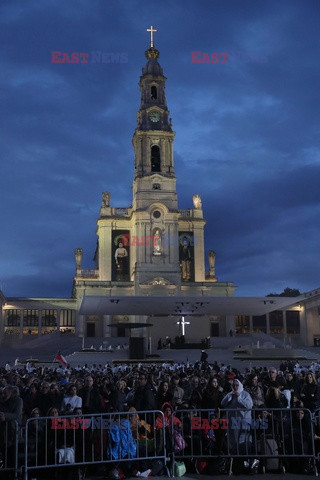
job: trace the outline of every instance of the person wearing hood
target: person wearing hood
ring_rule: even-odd
[[[204,389],[202,397],[202,403],[201,407],[205,409],[212,408],[216,409],[219,408],[223,397],[223,389],[219,386],[219,382],[217,377],[213,377],[209,379],[208,386]]]
[[[242,451],[245,453],[249,453],[252,438],[250,434],[251,415],[251,411],[253,404],[252,398],[248,392],[244,390],[242,383],[237,379],[233,379],[232,390],[221,400],[221,407],[227,409],[226,414],[226,418],[229,420],[228,425],[227,441],[228,449],[228,454],[234,453],[238,454]]]
[[[244,419],[251,420],[251,411],[253,404],[252,398],[248,392],[244,390],[243,384],[237,379],[233,380],[232,388],[231,392],[227,393],[221,402],[222,407],[227,409],[238,410],[237,415],[240,415]]]
[[[166,402],[162,405],[161,409],[164,415],[163,418],[160,414],[157,418],[155,422],[155,426],[156,430],[159,430],[163,428],[163,427],[168,428],[172,426],[172,421],[174,426],[178,428],[182,428],[182,424],[180,420],[175,416],[172,416],[173,408],[168,402]]]
[[[162,445],[163,443],[162,437],[164,432],[165,437],[165,441],[168,455],[172,453],[174,449],[174,431],[182,431],[182,422],[174,415],[172,415],[173,411],[173,407],[166,401],[162,406],[161,411],[162,409],[163,415],[158,416],[155,422],[155,432],[157,440],[158,445]],[[157,455],[161,454],[161,452],[157,450]]]

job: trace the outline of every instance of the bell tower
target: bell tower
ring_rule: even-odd
[[[95,256],[99,281],[121,284],[123,288],[133,289],[135,295],[143,294],[155,285],[167,285],[171,292],[177,292],[189,285],[205,281],[204,256],[204,221],[200,195],[194,195],[194,209],[179,210],[176,187],[176,178],[174,166],[173,146],[175,134],[173,131],[165,93],[166,78],[159,62],[160,53],[154,46],[153,36],[156,31],[152,26],[148,31],[151,35],[150,45],[145,53],[146,59],[139,82],[140,92],[140,104],[137,116],[137,125],[133,135],[134,162],[133,197],[132,205],[128,208],[110,206],[110,193],[104,192],[102,200],[102,205],[97,223],[98,244]]]
[[[165,95],[165,86],[166,78],[158,61],[160,53],[154,46],[153,35],[156,31],[152,26],[148,31],[151,35],[150,48],[144,53],[148,61],[143,68],[139,84],[141,95],[140,108],[137,115],[137,126],[132,140],[135,158],[135,166],[133,188],[133,209],[147,208],[153,198],[159,202],[160,198],[169,209],[177,209],[176,183],[173,159],[173,142],[175,134],[173,132]]]
[[[137,127],[133,135],[134,161],[133,202],[133,215],[134,225],[133,234],[140,238],[150,237],[149,244],[132,250],[132,257],[136,285],[152,280],[156,276],[164,277],[174,284],[179,284],[181,276],[179,262],[178,245],[171,245],[170,238],[178,238],[178,205],[176,189],[176,179],[174,170],[173,147],[174,134],[172,127],[166,100],[165,89],[166,78],[158,61],[160,53],[154,46],[153,36],[156,30],[151,26],[147,31],[151,34],[150,48],[145,52],[147,62],[143,68],[139,83],[141,97],[140,106],[137,116]]]

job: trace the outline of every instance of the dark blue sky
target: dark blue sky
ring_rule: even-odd
[[[70,296],[74,271],[74,248],[82,247],[84,252],[83,268],[93,268],[92,260],[96,243],[96,221],[101,203],[101,191],[111,191],[111,206],[128,207],[132,200],[133,152],[131,142],[140,100],[138,83],[149,42],[146,30],[151,24],[158,28],[154,44],[160,51],[160,62],[168,79],[166,90],[175,132],[175,162],[180,208],[192,208],[192,194],[201,193],[206,220],[206,248],[217,251],[216,270],[219,281],[234,281],[239,287],[236,295],[263,295],[289,286],[305,291],[319,287],[320,234],[319,221],[320,207],[319,42],[320,2],[316,0],[179,0],[175,1],[133,0],[2,0],[0,7],[1,72],[0,77],[1,112],[0,241],[0,287],[6,296]],[[124,53],[128,63],[95,63],[59,64],[51,63],[51,51]],[[191,63],[191,51],[229,52],[228,63]]]

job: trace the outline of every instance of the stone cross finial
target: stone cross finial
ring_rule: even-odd
[[[154,46],[153,37],[153,33],[157,32],[157,30],[152,28],[154,27],[152,25],[148,30],[147,28],[147,32],[150,32],[151,37],[150,42],[150,47],[153,48]]]

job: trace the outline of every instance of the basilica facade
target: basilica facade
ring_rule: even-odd
[[[173,338],[184,333],[187,341],[198,341],[206,337],[228,336],[230,332],[249,333],[260,331],[270,334],[291,334],[301,338],[302,343],[312,343],[314,333],[320,334],[318,312],[307,328],[306,309],[301,311],[301,304],[292,304],[290,308],[278,310],[275,316],[271,307],[260,315],[250,315],[243,311],[230,314],[228,310],[201,315],[196,312],[183,320],[189,326],[186,332],[177,311],[159,316],[156,306],[152,314],[113,314],[108,311],[82,313],[81,306],[86,297],[135,297],[139,298],[172,297],[200,299],[218,297],[232,298],[237,287],[231,282],[220,282],[216,275],[215,250],[205,251],[204,235],[205,223],[200,192],[190,192],[190,203],[194,208],[179,209],[176,187],[176,179],[174,163],[174,133],[165,93],[166,78],[159,62],[159,52],[151,42],[150,48],[145,52],[146,60],[139,83],[141,99],[137,117],[137,126],[132,139],[134,158],[133,163],[132,204],[125,207],[112,206],[112,191],[102,193],[102,201],[97,222],[97,248],[94,256],[96,267],[93,271],[82,269],[82,248],[75,248],[75,272],[72,298],[23,299],[19,298],[6,299],[4,295],[0,294],[1,316],[1,339],[8,335],[42,335],[56,330],[84,337],[112,337],[135,336],[148,337],[147,328],[132,329],[132,324],[152,324],[152,336],[155,343],[159,337],[169,336]]]
[[[190,194],[193,209],[179,209],[176,187],[176,178],[174,164],[174,134],[165,94],[166,79],[159,63],[159,51],[152,45],[145,53],[147,62],[143,68],[139,83],[141,99],[137,119],[137,126],[132,139],[134,154],[133,170],[134,176],[132,188],[133,194],[132,204],[126,208],[112,207],[112,193],[106,192],[102,194],[102,204],[97,222],[98,245],[95,255],[96,270],[88,272],[81,269],[82,249],[76,249],[76,275],[74,281],[74,295],[77,300],[78,309],[84,295],[125,296],[173,296],[177,295],[188,296],[212,295],[217,296],[233,296],[236,286],[231,282],[218,282],[215,273],[215,251],[208,252],[209,270],[205,272],[204,221],[201,197],[199,193]],[[93,316],[79,316],[79,334],[88,333],[103,336],[120,334],[116,330],[110,331],[109,324],[129,322],[146,322],[146,318],[125,315],[112,318],[107,314],[100,318]],[[164,328],[173,334],[177,331],[176,319],[158,319],[155,312],[152,322],[154,329],[160,334]],[[210,318],[204,320],[206,327],[199,330],[199,322],[194,323],[194,332],[189,328],[190,335],[210,336]],[[226,319],[214,319],[221,320],[222,334],[227,331]]]

